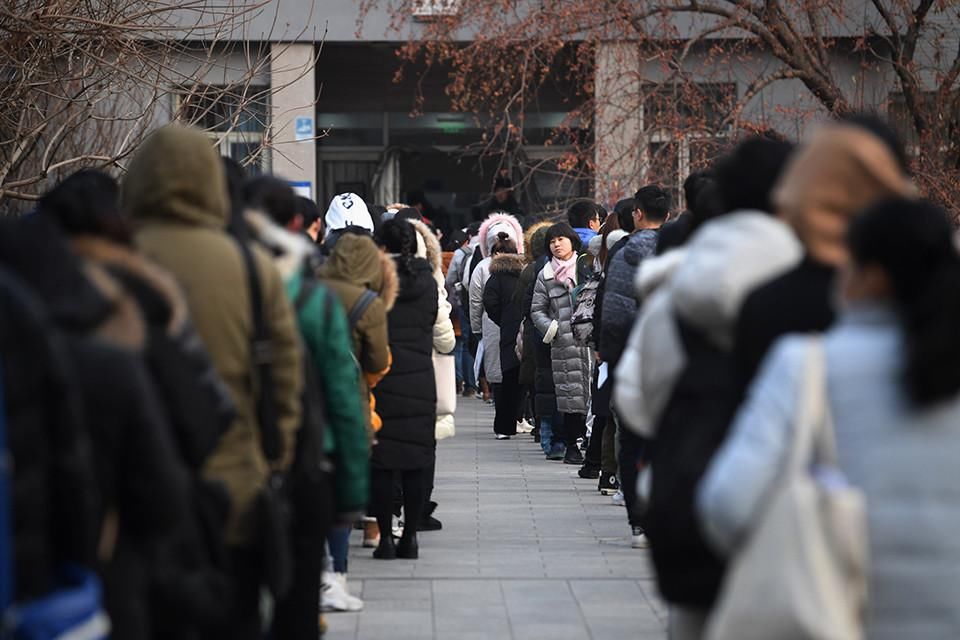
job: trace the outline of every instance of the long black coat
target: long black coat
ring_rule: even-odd
[[[523,257],[516,254],[501,254],[494,257],[490,265],[490,277],[485,286],[483,297],[484,308],[490,318],[500,329],[500,338],[499,343],[501,370],[506,371],[520,367],[520,361],[516,353],[517,336],[522,320],[522,311],[516,299],[519,277],[525,265]]]
[[[83,419],[91,442],[99,493],[98,518],[117,537],[112,559],[99,569],[104,583],[106,609],[113,623],[113,638],[149,638],[150,599],[145,548],[166,537],[188,512],[187,475],[176,453],[158,394],[142,357],[146,330],[135,302],[124,294],[122,288],[104,272],[83,264],[70,252],[63,237],[39,215],[16,222],[0,230],[0,263],[14,271],[31,287],[65,337],[68,368],[81,398]]]
[[[58,339],[39,302],[20,280],[4,269],[0,269],[0,368],[6,423],[7,447],[12,463],[13,546],[15,601],[25,601],[45,594],[54,587],[56,569],[64,563],[92,564],[99,527],[95,506],[98,492],[94,477],[89,443],[78,407],[78,395],[68,376],[63,341]]]
[[[409,470],[429,467],[435,460],[436,387],[432,357],[433,351],[433,329],[438,311],[438,288],[429,263],[425,259],[415,258],[410,260],[408,268],[398,263],[399,294],[393,308],[388,315],[388,331],[392,360],[391,370],[375,388],[376,409],[384,424],[377,434],[377,444],[373,447],[371,463],[374,468],[393,470]]]
[[[536,282],[536,276],[549,260],[548,256],[543,256],[533,264],[534,279],[530,283],[524,293],[522,311],[530,332],[529,338],[533,348],[535,365],[534,386],[535,396],[534,407],[536,416],[550,417],[557,413],[557,401],[553,375],[551,346],[542,342],[543,336],[536,330],[530,317],[534,289]],[[525,332],[525,340],[529,339]]]

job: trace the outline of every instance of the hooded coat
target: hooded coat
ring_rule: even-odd
[[[206,464],[205,475],[225,483],[232,501],[226,541],[235,547],[252,544],[255,534],[254,502],[270,472],[261,448],[256,406],[258,390],[251,348],[253,330],[248,276],[237,242],[226,233],[229,209],[225,179],[220,160],[204,133],[171,124],[150,135],[131,162],[122,187],[123,204],[139,225],[135,243],[145,254],[172,273],[184,289],[195,325],[218,373],[229,388],[238,414]],[[293,458],[295,432],[299,425],[302,376],[298,330],[284,284],[270,256],[257,246],[251,248],[262,292],[264,318],[273,339],[273,371],[278,427],[283,437],[284,455],[277,467],[288,468]]]
[[[320,271],[320,279],[339,299],[348,316],[367,289],[378,294],[351,328],[353,352],[362,371],[359,388],[363,404],[362,409],[369,434],[373,434],[372,411],[368,400],[371,392],[368,377],[379,378],[387,373],[390,363],[390,353],[387,330],[387,313],[396,299],[398,285],[396,271],[393,261],[378,248],[371,238],[354,234],[345,234],[338,241]]]
[[[435,460],[436,389],[432,356],[438,305],[437,285],[431,265],[423,258],[410,258],[406,267],[398,265],[399,292],[395,305],[388,315],[388,329],[393,362],[389,372],[374,390],[378,412],[383,422],[372,451],[371,463],[374,468],[390,470],[409,470],[429,467]]]
[[[551,346],[551,361],[556,397],[557,410],[564,414],[586,414],[590,397],[591,357],[589,349],[576,343],[570,320],[574,309],[573,292],[566,285],[556,280],[552,262],[547,261],[537,277],[532,298],[530,316],[538,332],[543,336],[542,342]],[[582,260],[577,260],[576,283],[584,282],[590,275],[589,269]]]
[[[516,254],[499,254],[492,259],[490,266],[490,276],[484,290],[483,302],[485,311],[490,318],[500,329],[500,363],[503,372],[520,367],[520,361],[516,353],[516,344],[522,318],[521,305],[516,301],[520,275],[525,265],[524,257]]]
[[[478,235],[480,239],[479,245],[483,258],[470,277],[469,296],[471,330],[477,335],[482,335],[484,346],[483,361],[486,378],[491,384],[499,384],[502,380],[499,343],[500,329],[489,317],[483,306],[483,292],[489,276],[490,254],[500,232],[507,233],[517,246],[518,253],[523,253],[523,232],[520,223],[511,215],[500,213],[490,214],[481,226]]]

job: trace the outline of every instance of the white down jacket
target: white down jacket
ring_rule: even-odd
[[[804,249],[790,228],[772,216],[759,211],[739,211],[718,218],[706,224],[694,234],[687,246],[641,263],[635,281],[642,303],[640,314],[633,327],[627,346],[615,372],[614,403],[620,418],[633,431],[646,437],[655,437],[656,424],[671,395],[675,381],[685,367],[685,357],[674,319],[678,317],[702,332],[720,348],[731,349],[736,317],[745,298],[756,287],[786,272],[801,260]]]

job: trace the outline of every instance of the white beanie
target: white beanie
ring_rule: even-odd
[[[325,216],[326,235],[328,235],[333,231],[343,229],[349,226],[356,226],[365,228],[372,234],[374,230],[374,225],[366,204],[358,195],[351,193],[345,193],[333,197]]]

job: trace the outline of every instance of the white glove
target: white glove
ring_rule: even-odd
[[[543,338],[543,344],[551,344],[555,338],[559,328],[559,324],[557,320],[552,320],[550,325]]]

